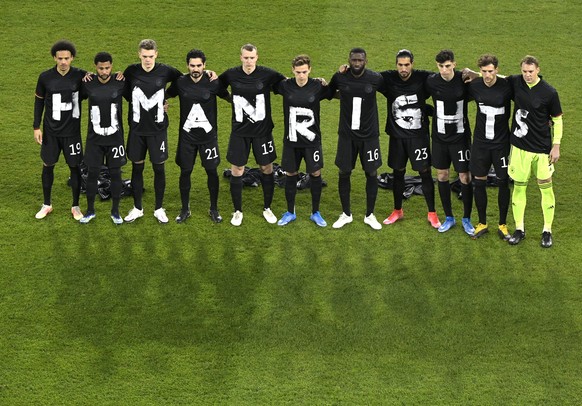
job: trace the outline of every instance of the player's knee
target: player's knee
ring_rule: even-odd
[[[162,174],[165,172],[165,168],[164,163],[160,163],[162,164],[152,164],[152,167],[155,174]]]
[[[208,177],[214,177],[218,176],[218,173],[216,168],[205,168],[206,173]],[[190,173],[192,172],[190,169]]]
[[[244,166],[238,166],[232,165],[231,168],[231,173],[233,177],[241,177],[244,173]]]
[[[319,170],[316,171],[310,174],[312,178],[313,177],[320,177],[321,175],[321,171]],[[298,175],[297,174],[297,172],[296,172],[292,174],[288,174],[292,176]]]
[[[449,171],[447,170],[437,170],[437,178],[439,182],[444,182],[449,180]]]
[[[260,169],[262,174],[269,175],[272,173],[273,173],[273,166],[271,162],[270,164],[264,165],[260,165]]]
[[[463,172],[459,173],[459,178],[462,184],[467,184],[471,182],[471,176],[470,172]]]
[[[377,171],[375,170],[370,172],[365,172],[365,174],[367,178],[376,177],[377,175]]]
[[[481,178],[476,178],[473,180],[473,184],[475,188],[485,188],[486,186],[486,180]]]
[[[342,178],[348,178],[350,177],[352,172],[350,171],[340,171],[339,173],[339,177]]]
[[[538,185],[547,184],[545,183],[550,183],[552,182],[552,178],[550,177],[551,178],[543,179],[538,179],[537,181]]]
[[[121,179],[121,168],[109,168],[109,170],[110,176],[112,180],[119,179]]]

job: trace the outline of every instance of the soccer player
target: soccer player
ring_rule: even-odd
[[[453,50],[441,50],[435,58],[439,72],[427,77],[426,88],[432,97],[434,105],[434,113],[432,123],[432,156],[433,165],[437,170],[438,188],[446,219],[438,229],[441,233],[447,231],[456,224],[452,209],[451,196],[451,189],[449,181],[449,169],[452,162],[454,169],[458,172],[461,186],[464,211],[462,223],[465,232],[472,236],[475,230],[470,221],[473,195],[469,165],[469,159],[471,140],[471,132],[467,116],[467,91],[460,72],[455,70],[456,64]]]
[[[276,157],[276,153],[272,133],[274,126],[271,115],[270,91],[286,77],[270,68],[257,65],[258,55],[256,46],[249,44],[244,44],[240,51],[241,66],[229,69],[219,76],[220,83],[227,89],[230,85],[232,96],[232,127],[227,154],[227,158],[231,165],[231,171],[230,190],[234,208],[234,212],[231,221],[232,226],[240,226],[243,220],[242,203],[242,195],[244,167],[248,160],[251,147],[256,161],[260,167],[264,201],[263,208],[263,216],[271,224],[277,223],[277,219],[270,208],[273,198],[275,184],[272,164]]]
[[[354,48],[350,51],[348,60],[349,70],[348,74],[335,73],[329,85],[331,95],[339,89],[340,105],[340,114],[338,130],[338,143],[335,163],[339,170],[338,190],[343,211],[332,228],[340,228],[353,221],[350,204],[351,180],[351,173],[359,156],[366,178],[366,195],[367,205],[364,223],[376,230],[383,228],[374,215],[374,208],[378,190],[377,175],[377,169],[382,163],[379,139],[379,131],[376,92],[384,89],[384,80],[380,74],[367,69],[367,54],[363,48]]]
[[[544,223],[541,240],[541,246],[545,248],[551,247],[553,243],[552,234],[552,226],[555,208],[555,197],[552,184],[552,175],[554,171],[554,164],[560,159],[560,145],[563,131],[561,103],[556,89],[539,76],[540,69],[538,59],[527,54],[521,61],[521,75],[513,75],[508,77],[514,92],[514,113],[510,138],[511,146],[509,166],[509,174],[514,181],[514,185],[512,197],[512,209],[516,228],[512,236],[509,240],[509,244],[514,245],[519,244],[525,237],[524,217],[526,204],[526,191],[530,173],[534,171],[541,194],[541,201]]]
[[[423,192],[428,208],[427,219],[431,226],[438,229],[441,225],[435,209],[435,189],[431,172],[430,141],[428,121],[426,114],[426,100],[429,96],[425,89],[425,81],[433,72],[414,69],[414,56],[410,50],[402,49],[396,55],[396,70],[391,70],[380,72],[386,84],[387,109],[386,132],[389,136],[389,143],[388,164],[393,170],[393,187],[394,211],[382,222],[387,225],[392,224],[405,216],[402,208],[406,167],[409,159],[413,170],[418,171],[421,178]]]
[[[217,136],[217,111],[216,96],[230,100],[228,91],[220,85],[219,81],[212,81],[204,73],[206,65],[206,57],[203,51],[197,49],[193,49],[186,54],[188,74],[181,77],[171,85],[167,92],[167,97],[174,97],[179,96],[180,104],[180,125],[176,161],[181,170],[179,184],[182,206],[180,213],[176,218],[176,223],[182,223],[191,215],[189,203],[190,199],[191,177],[197,153],[200,155],[201,162],[207,174],[207,182],[210,198],[210,204],[209,215],[213,222],[218,223],[222,221],[218,208],[219,179],[217,169],[220,159]]]
[[[58,161],[61,151],[70,170],[70,181],[72,192],[72,203],[71,212],[76,221],[84,217],[79,207],[81,180],[79,165],[82,159],[82,144],[80,131],[81,109],[79,94],[82,79],[86,75],[85,71],[71,66],[76,54],[76,49],[73,43],[63,40],[55,43],[51,49],[51,54],[57,66],[43,72],[39,76],[35,93],[34,120],[33,126],[35,141],[41,145],[40,155],[43,162],[42,181],[44,200],[42,207],[34,216],[38,219],[43,219],[53,211],[51,197],[52,187],[54,180],[54,166]]]
[[[285,192],[287,203],[287,210],[278,221],[278,225],[283,226],[296,219],[295,206],[295,200],[297,189],[298,170],[302,159],[305,159],[306,169],[311,178],[312,213],[310,219],[317,225],[324,228],[327,224],[320,213],[319,208],[322,189],[321,170],[323,166],[323,159],[320,124],[320,101],[325,98],[329,98],[329,88],[319,80],[310,78],[311,66],[311,61],[308,55],[299,55],[292,60],[292,70],[295,77],[279,82],[274,91],[283,96],[283,103],[285,127],[282,167],[286,172]]]
[[[485,54],[479,57],[477,64],[480,70],[480,77],[471,81],[468,86],[468,92],[471,99],[477,104],[473,143],[471,149],[470,170],[473,176],[475,204],[479,215],[479,223],[475,229],[474,238],[478,238],[488,232],[487,217],[487,200],[486,181],[488,172],[493,164],[497,178],[499,215],[498,234],[505,240],[509,239],[510,235],[506,226],[510,195],[508,183],[509,123],[511,112],[511,101],[513,94],[511,86],[507,80],[498,77],[498,59],[495,55]]]
[[[109,170],[111,181],[111,195],[112,199],[111,218],[114,224],[122,224],[123,220],[119,214],[119,205],[122,187],[121,176],[121,167],[126,164],[122,118],[122,101],[126,88],[126,81],[112,80],[112,55],[106,52],[98,52],[94,58],[94,62],[97,73],[93,80],[82,83],[81,92],[81,99],[88,99],[90,117],[85,148],[84,161],[88,168],[87,187],[86,185],[87,210],[80,220],[83,224],[88,223],[96,216],[94,204],[97,191],[99,174],[104,161]]]
[[[168,157],[168,140],[167,136],[168,118],[164,109],[165,91],[167,84],[173,82],[182,75],[180,71],[165,64],[157,63],[158,49],[156,42],[151,39],[145,39],[139,42],[138,53],[141,63],[131,65],[123,72],[129,87],[127,98],[129,102],[129,133],[127,145],[127,156],[132,162],[132,179],[134,206],[123,220],[130,223],[144,215],[142,203],[143,189],[143,175],[146,153],[148,151],[154,174],[155,206],[154,217],[161,223],[167,223],[168,219],[163,206],[163,201],[166,181],[164,164]]]

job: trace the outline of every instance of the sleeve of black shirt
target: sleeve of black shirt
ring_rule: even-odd
[[[35,96],[34,111],[34,115],[33,128],[35,129],[40,128],[41,121],[44,108],[44,99],[37,96]]]

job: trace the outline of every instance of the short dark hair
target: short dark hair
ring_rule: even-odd
[[[538,59],[534,56],[530,55],[527,55],[521,60],[520,65],[520,66],[524,64],[534,65],[537,67],[539,67],[539,63]]]
[[[158,50],[156,41],[152,39],[142,39],[144,40],[140,41],[138,49],[141,50],[141,49],[148,50],[152,50],[156,51]]]
[[[356,47],[351,49],[349,54],[351,57],[351,55],[356,53],[360,53],[364,54],[365,57],[367,57],[367,53],[366,53],[365,49],[364,49],[360,47]]]
[[[414,58],[413,54],[410,50],[406,49],[402,49],[398,51],[396,55],[396,62],[397,62],[399,58],[409,58],[411,63],[414,62]]]
[[[191,59],[200,58],[204,64],[206,61],[206,57],[203,51],[198,49],[193,49],[189,51],[186,56],[186,63],[189,64],[189,60]]]
[[[292,67],[302,66],[303,65],[307,65],[311,68],[311,61],[309,56],[305,54],[303,54],[296,56],[292,61]]]
[[[438,63],[443,63],[447,61],[451,61],[453,62],[455,61],[455,57],[453,51],[449,49],[445,49],[443,50],[442,50],[436,55],[435,60]]]
[[[71,42],[67,40],[60,40],[55,43],[51,48],[51,54],[54,58],[55,57],[57,52],[60,51],[69,51],[73,57],[77,56],[76,55],[76,49],[75,45]]]
[[[490,65],[492,64],[496,69],[498,66],[498,59],[495,55],[489,54],[484,54],[479,57],[477,61],[477,64],[479,68]]]
[[[254,45],[250,43],[248,43],[242,46],[240,51],[242,55],[243,50],[245,50],[249,52],[256,51],[258,52],[257,47]]]
[[[112,64],[112,56],[110,53],[106,52],[100,52],[96,54],[94,58],[94,64],[96,65],[100,62],[102,63],[107,62],[111,62]]]

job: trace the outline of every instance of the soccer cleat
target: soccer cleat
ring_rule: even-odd
[[[429,223],[430,223],[432,227],[438,229],[441,225],[441,223],[437,216],[436,212],[428,212],[427,219]]]
[[[317,212],[311,214],[310,219],[312,221],[318,226],[321,227],[326,227],[327,225],[326,221],[323,219],[319,211],[315,211]]]
[[[341,228],[345,225],[352,222],[353,221],[353,217],[350,213],[350,215],[346,215],[346,214],[342,212],[338,219],[332,226],[333,228],[337,229]]]
[[[549,248],[553,245],[553,241],[551,232],[544,231],[542,234],[541,241],[541,246],[544,248]]]
[[[474,236],[475,232],[475,229],[471,223],[470,218],[462,218],[462,225],[465,232],[470,236]]]
[[[371,214],[365,217],[364,219],[364,223],[368,225],[373,229],[376,230],[380,230],[382,229],[382,225],[378,222],[374,214],[372,212]]]
[[[288,211],[284,213],[281,218],[277,223],[280,226],[284,226],[293,221],[296,220],[296,214]]]
[[[42,219],[44,218],[53,211],[53,209],[52,205],[49,205],[43,204],[40,210],[35,214],[35,218],[38,219]]]
[[[273,224],[277,223],[277,219],[275,215],[273,213],[270,208],[265,208],[263,211],[263,216],[268,223]]]
[[[399,210],[394,209],[393,212],[382,222],[386,225],[392,224],[401,219],[404,217],[403,210],[401,209],[397,209]]]
[[[71,211],[72,215],[75,220],[79,221],[83,218],[83,214],[79,206],[73,206],[72,208],[71,206]]]
[[[111,219],[112,221],[115,225],[119,225],[123,224],[123,220],[119,214],[111,214]]]
[[[224,220],[223,219],[219,213],[219,211],[217,210],[209,210],[209,216],[214,223],[220,223]]]
[[[473,235],[472,236],[473,239],[476,239],[482,236],[487,233],[488,233],[488,228],[487,224],[478,223],[478,224]]]
[[[164,224],[168,223],[168,221],[169,221],[164,208],[159,208],[154,211],[154,216],[158,221],[159,223]]]
[[[133,207],[128,214],[124,219],[125,222],[130,222],[130,223],[141,217],[143,217],[144,213],[143,214],[143,209],[138,209],[135,207]]]
[[[443,233],[449,231],[454,225],[455,227],[456,222],[455,218],[451,216],[447,216],[445,219],[444,223],[438,228],[438,232],[439,232]]]
[[[525,231],[524,231],[517,229],[516,229],[511,237],[509,238],[508,243],[511,245],[516,245],[520,243],[524,238],[525,240]]]
[[[90,222],[90,221],[96,217],[96,215],[93,211],[93,213],[88,213],[79,220],[80,223],[82,224],[86,224]]]
[[[176,217],[175,221],[179,224],[180,224],[186,221],[191,215],[191,214],[190,210],[186,209],[187,210],[181,210],[180,214]]]
[[[242,212],[237,210],[237,211],[234,212],[231,220],[231,224],[234,226],[240,226],[242,222],[243,218],[243,214]]]
[[[498,230],[497,232],[501,239],[505,240],[506,241],[510,239],[511,237],[511,236],[506,225],[507,224],[503,224],[498,226]]]

